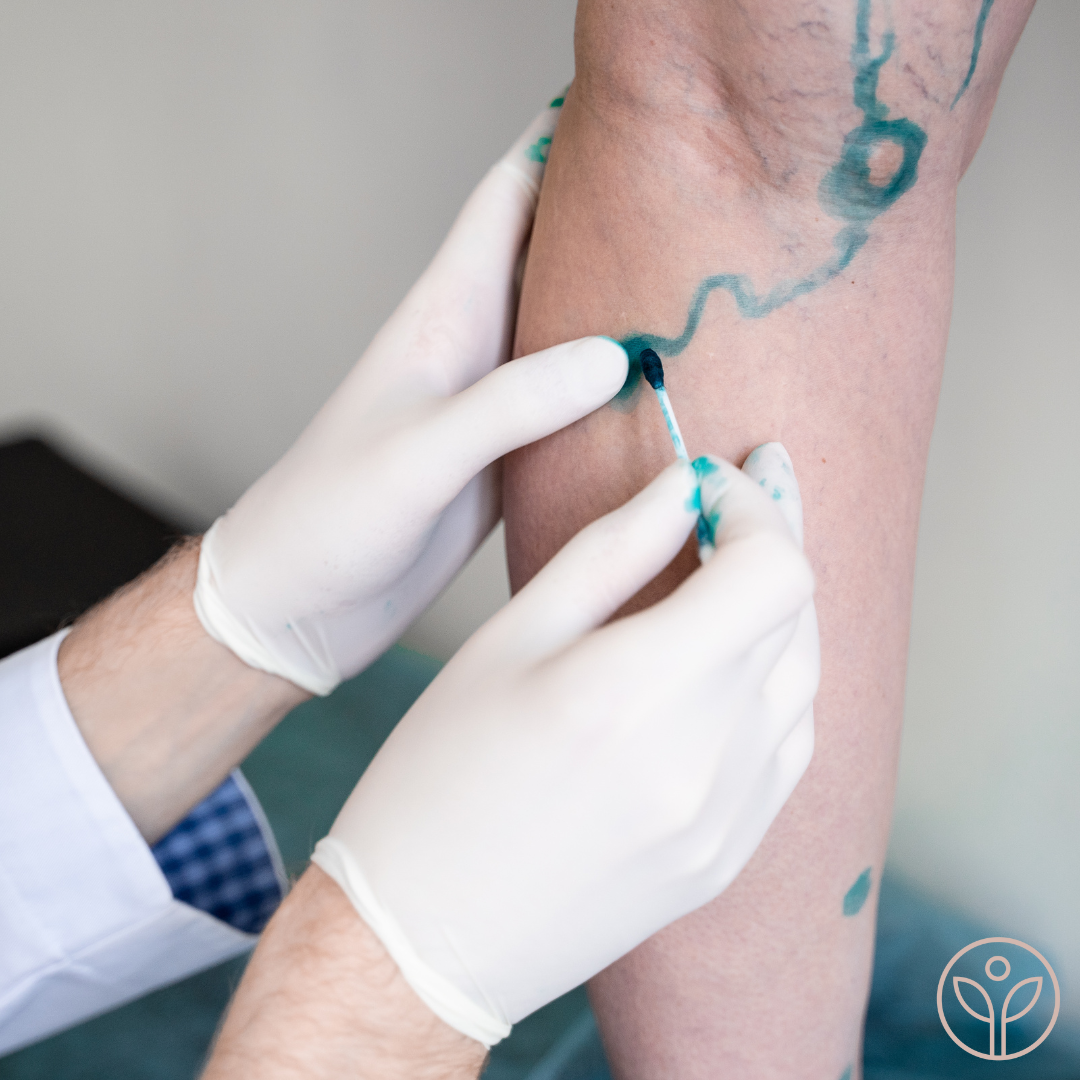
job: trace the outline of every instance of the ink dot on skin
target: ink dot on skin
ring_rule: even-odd
[[[871,867],[867,867],[859,876],[843,898],[843,913],[845,917],[851,917],[857,915],[862,909],[868,897],[871,886]]]

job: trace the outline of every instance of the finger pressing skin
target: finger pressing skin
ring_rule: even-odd
[[[428,460],[440,460],[441,481],[458,489],[480,470],[512,450],[555,432],[600,407],[613,397],[625,379],[628,363],[624,348],[609,338],[593,337],[570,342],[506,363],[452,398],[416,430],[416,453]]]
[[[425,276],[439,287],[463,274],[496,280],[509,280],[522,245],[531,227],[550,146],[561,109],[561,96],[536,117],[500,161],[485,175],[464,206]]]
[[[420,283],[424,287],[441,290],[464,278],[511,283],[518,256],[531,227],[536,201],[520,183],[516,183],[503,171],[496,167],[489,171],[469,197]]]
[[[534,205],[537,201],[548,154],[555,132],[564,99],[561,94],[551,100],[547,108],[536,117],[493,170],[522,187],[530,196]]]
[[[489,372],[508,355],[516,300],[515,274],[532,222],[549,146],[562,103],[557,98],[531,125],[505,156],[483,178],[464,205],[434,259],[377,338],[375,352],[400,358],[410,357],[424,367],[436,366],[448,393],[454,393]]]
[[[515,272],[531,227],[546,155],[562,103],[558,97],[530,126],[507,155],[488,172],[466,202],[430,265],[385,323],[334,397],[349,399],[359,393],[366,398],[388,394],[393,401],[451,395],[475,382],[508,357],[516,304]]]

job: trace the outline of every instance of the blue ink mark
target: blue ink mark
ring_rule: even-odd
[[[867,224],[895,203],[916,182],[918,163],[927,140],[924,130],[906,118],[887,120],[889,110],[877,97],[880,69],[892,55],[896,37],[891,29],[882,35],[880,54],[871,57],[869,41],[870,0],[857,0],[855,37],[851,53],[854,104],[863,114],[863,122],[846,135],[840,159],[820,182],[818,200],[829,215],[847,223],[833,238],[834,256],[802,278],[780,282],[762,296],[756,292],[749,275],[727,273],[710,276],[700,283],[691,301],[684,329],[676,338],[638,332],[622,340],[630,361],[627,379],[613,403],[626,409],[636,392],[642,372],[641,357],[647,348],[664,357],[678,356],[690,343],[701,321],[709,295],[718,288],[729,292],[743,318],[762,318],[795,299],[817,289],[843,272],[868,240]],[[884,143],[894,143],[903,150],[903,160],[889,181],[880,185],[871,180],[870,157]]]
[[[974,33],[972,52],[968,71],[950,107],[953,109],[967,89],[975,72],[982,44],[985,25],[994,0],[982,0],[980,11],[978,16]]]
[[[549,103],[549,108],[561,108],[565,102],[565,94],[556,97]]]
[[[838,237],[848,231],[857,251],[869,238],[864,226],[887,209],[917,181],[917,165],[927,141],[925,131],[907,118],[888,120],[888,108],[876,99],[880,69],[891,56],[895,45],[895,34],[890,30],[882,35],[882,52],[871,58],[869,48],[869,0],[860,0],[851,59],[855,72],[853,91],[854,103],[864,114],[863,122],[846,136],[840,160],[824,178],[819,189],[819,201],[831,215],[851,223]],[[894,143],[903,150],[903,160],[887,184],[879,185],[871,181],[869,160],[874,150],[884,143]]]
[[[780,488],[774,487],[772,494],[772,499],[779,501],[782,497],[782,492]]]
[[[701,499],[700,486],[698,486],[691,497],[686,500],[683,507],[688,511],[696,511],[700,512],[701,508]]]
[[[696,527],[696,536],[699,547],[706,545],[716,547],[716,531],[719,526],[721,516],[719,512],[714,510],[709,515],[699,514]]]
[[[870,891],[871,885],[871,868],[867,867],[859,876],[843,898],[843,915],[849,917],[856,915],[862,910]]]
[[[852,1072],[852,1067],[848,1066],[843,1073],[840,1078],[840,1080],[851,1080]]]
[[[548,151],[552,141],[551,137],[542,136],[533,144],[527,148],[525,152],[526,156],[529,160],[543,164],[546,164]]]
[[[715,548],[716,541],[716,532],[719,526],[722,515],[718,509],[714,509],[707,515],[701,511],[700,496],[700,484],[703,479],[719,471],[719,467],[706,456],[700,456],[691,463],[699,482],[697,491],[699,514],[696,527],[696,536],[699,547],[707,544]],[[721,491],[727,485],[722,481]]]

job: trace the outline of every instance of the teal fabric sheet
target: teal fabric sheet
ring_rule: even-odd
[[[865,1073],[868,1080],[973,1080],[991,1075],[997,1080],[1080,1080],[1080,1040],[1060,1026],[1034,1053],[1014,1061],[993,1064],[968,1056],[948,1040],[936,1016],[935,985],[945,962],[963,945],[993,932],[947,912],[886,875],[882,888],[874,982],[866,1030]],[[306,703],[289,715],[242,766],[276,833],[290,877],[302,872],[316,841],[326,832],[342,802],[386,736],[439,669],[435,660],[396,647],[369,669],[325,698]],[[0,1080],[192,1080],[197,1076],[224,1006],[244,969],[239,959],[203,973],[0,1060]],[[579,988],[517,1025],[509,1038],[494,1048],[483,1080],[608,1080],[609,1074],[585,992]]]

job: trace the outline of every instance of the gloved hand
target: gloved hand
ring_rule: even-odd
[[[620,345],[594,337],[507,363],[515,308],[514,273],[529,231],[546,153],[562,99],[556,100],[480,183],[431,264],[357,364],[291,449],[209,530],[202,542],[194,605],[205,630],[250,665],[282,676],[313,693],[324,694],[374,660],[443,589],[501,517],[498,461],[502,455],[577,420],[610,399],[625,380],[627,359]]]
[[[424,1002],[447,1023],[488,1046],[505,1036],[511,1024],[595,974],[666,925],[717,896],[742,869],[808,764],[814,739],[804,719],[818,683],[819,654],[812,604],[812,576],[769,485],[792,494],[787,506],[798,516],[797,489],[782,448],[758,455],[753,479],[723,460],[699,459],[700,490],[690,466],[675,463],[629,503],[583,530],[502,610],[470,638],[398,725],[365,773],[312,859],[338,882]],[[675,557],[697,519],[697,491],[714,549],[706,564],[654,607],[606,625],[605,620]]]

